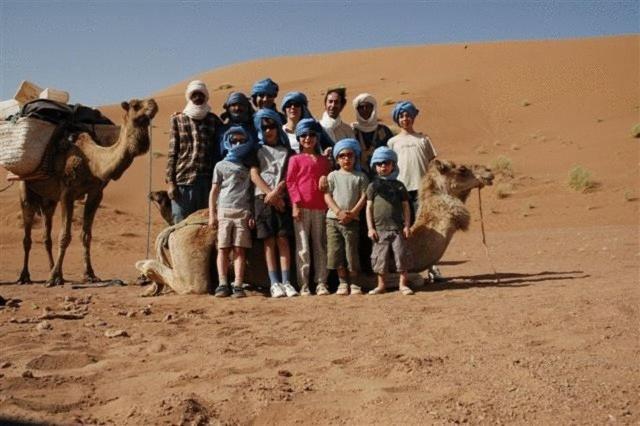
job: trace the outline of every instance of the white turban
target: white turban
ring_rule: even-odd
[[[357,122],[353,123],[354,128],[366,133],[370,132],[375,131],[378,125],[377,112],[377,102],[375,98],[370,94],[366,93],[362,93],[354,98],[352,102],[355,112]],[[372,104],[373,108],[371,116],[366,120],[361,117],[359,113],[357,107],[362,103],[368,103]]]
[[[185,92],[185,97],[187,101],[187,104],[183,111],[187,115],[193,119],[199,120],[202,119],[210,112],[211,108],[208,104],[209,98],[209,93],[205,83],[200,80],[194,80],[189,83]],[[205,102],[201,105],[195,105],[191,100],[191,95],[195,92],[202,92],[205,96]]]

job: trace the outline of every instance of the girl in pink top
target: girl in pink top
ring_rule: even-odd
[[[287,189],[292,203],[292,215],[294,219],[294,224],[298,271],[298,283],[300,287],[300,295],[307,296],[311,294],[309,286],[311,257],[310,242],[313,246],[316,289],[316,295],[325,295],[329,294],[326,284],[327,275],[326,236],[325,214],[327,206],[324,200],[324,195],[319,186],[320,178],[327,175],[330,171],[331,166],[326,157],[320,155],[318,140],[322,130],[319,123],[312,119],[304,119],[299,122],[296,128],[296,137],[300,143],[301,153],[291,157],[288,164],[286,180]]]

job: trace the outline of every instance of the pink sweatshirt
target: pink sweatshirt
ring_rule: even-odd
[[[318,189],[318,184],[321,176],[326,176],[330,171],[331,166],[329,162],[324,156],[318,155],[313,156],[302,153],[292,156],[289,160],[287,170],[286,183],[288,192],[292,203],[306,209],[321,210],[326,210],[327,206],[324,200],[324,193]]]

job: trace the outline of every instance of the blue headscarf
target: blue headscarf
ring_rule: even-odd
[[[260,144],[264,144],[265,140],[262,128],[262,119],[270,119],[274,121],[277,127],[278,137],[278,144],[282,145],[288,148],[290,147],[289,140],[287,136],[284,132],[282,128],[282,122],[279,113],[271,109],[267,108],[262,108],[257,111],[254,115],[254,126],[257,131],[259,142]]]
[[[244,158],[250,153],[253,147],[252,139],[242,126],[232,126],[223,134],[223,142],[224,148],[227,152],[227,153],[224,159],[231,162],[237,163],[241,163]],[[234,134],[242,134],[246,139],[245,143],[234,145],[231,144],[231,139]]]
[[[356,139],[350,138],[342,139],[336,143],[333,149],[333,156],[335,161],[342,150],[346,150],[345,149],[353,151],[355,156],[355,170],[361,170],[360,160],[361,152],[361,148],[359,143]]]
[[[308,100],[305,94],[301,92],[288,92],[284,97],[281,104],[281,109],[284,113],[286,106],[290,103],[297,103],[302,105],[302,113],[301,118],[304,119],[308,118],[312,118],[312,114],[310,112],[308,108]]]
[[[221,116],[224,121],[228,117],[232,123],[241,123],[250,122],[253,114],[254,110],[249,100],[244,93],[240,92],[233,92],[229,94],[227,99],[223,105],[225,112]],[[234,104],[241,104],[245,106],[246,113],[241,114],[233,114],[229,111],[229,107]]]
[[[398,124],[399,117],[402,112],[406,112],[410,114],[414,119],[418,115],[419,111],[412,102],[408,101],[399,101],[394,107],[392,114],[393,121]]]
[[[271,78],[265,78],[267,79],[260,80],[254,83],[251,94],[252,97],[256,96],[259,94],[265,94],[269,96],[277,96],[279,89],[278,84],[274,82]]]
[[[304,118],[299,121],[296,127],[295,132],[296,138],[300,141],[300,136],[307,133],[311,130],[317,134],[318,140],[316,144],[316,150],[320,153],[329,147],[333,147],[334,143],[333,142],[319,122],[312,118]]]
[[[392,149],[385,146],[383,146],[376,149],[373,153],[372,157],[370,161],[370,166],[371,170],[375,171],[375,164],[380,163],[386,161],[392,161],[394,165],[394,170],[387,176],[382,176],[378,175],[379,178],[384,179],[396,180],[399,174],[399,169],[397,163],[398,158],[396,153]]]

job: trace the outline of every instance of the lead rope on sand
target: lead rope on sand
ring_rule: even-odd
[[[152,140],[152,121],[149,124],[149,160],[148,181],[148,185],[147,198],[148,202],[147,217],[147,235],[146,252],[145,259],[149,259],[150,246],[151,224],[151,198],[149,198],[152,188],[152,163],[153,159]]]
[[[493,264],[486,241],[486,237],[484,225],[482,205],[481,192],[481,188],[478,188],[478,192],[479,208],[480,218],[482,237],[482,241],[485,251],[486,256],[493,271],[495,277],[496,283],[500,283],[500,279],[496,270]]]

